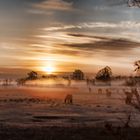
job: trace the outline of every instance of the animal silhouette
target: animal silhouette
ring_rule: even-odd
[[[73,102],[73,96],[71,94],[67,94],[64,101],[66,105],[67,104],[72,104]]]
[[[102,94],[103,92],[101,88],[98,89],[98,94]]]
[[[109,97],[110,97],[112,93],[111,92],[109,89],[106,89],[106,96]]]
[[[126,96],[125,103],[129,105],[132,103],[133,93],[131,92],[133,91],[129,92],[124,89],[123,88],[123,92],[124,92]]]

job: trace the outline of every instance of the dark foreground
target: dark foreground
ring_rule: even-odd
[[[138,128],[114,128],[111,130],[107,130],[106,128],[80,127],[34,127],[30,127],[26,128],[22,127],[18,127],[14,126],[15,127],[9,126],[5,126],[1,125],[0,128],[0,140],[140,140],[140,129]]]

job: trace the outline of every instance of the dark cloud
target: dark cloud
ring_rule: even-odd
[[[106,4],[107,2],[109,6],[115,6],[126,5],[128,0],[106,0]]]
[[[87,7],[87,5],[94,6],[102,6],[100,7],[107,6],[115,6],[127,4],[127,1],[129,0],[85,0],[87,1],[83,0],[65,0],[63,1],[72,2],[76,5],[80,4],[78,5],[84,5],[84,3]],[[93,3],[92,4],[92,5],[89,4]]]
[[[63,49],[65,50],[53,50],[49,51],[49,54],[59,54],[72,55],[79,55],[79,51],[73,50],[69,50]],[[36,49],[32,51],[43,54],[48,54],[48,51],[46,51],[42,49]]]
[[[88,43],[77,43],[69,44],[65,44],[63,45],[68,46],[73,48],[77,48],[85,50],[103,50],[108,51],[106,50],[111,51],[123,51],[127,50],[125,51],[131,50],[135,48],[140,47],[140,43],[138,42],[136,42],[129,40],[121,38],[119,39],[110,38],[97,36],[90,36],[90,37],[95,38],[97,39],[98,37],[99,41],[92,42]],[[80,34],[69,34],[69,35],[77,37],[89,37],[89,36],[84,35]]]
[[[68,33],[69,36],[80,37],[85,37],[99,39],[103,39],[108,40],[110,38],[98,36],[93,35],[95,36],[90,35],[80,34]]]

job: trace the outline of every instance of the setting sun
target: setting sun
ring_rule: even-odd
[[[49,74],[53,73],[54,71],[55,73],[55,68],[51,66],[45,66],[47,67],[43,67],[43,71]]]

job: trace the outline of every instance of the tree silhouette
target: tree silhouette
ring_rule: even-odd
[[[78,80],[83,80],[84,78],[84,73],[80,70],[78,69],[74,71],[73,74],[73,79]]]
[[[134,62],[134,66],[136,67],[134,71],[138,74],[140,74],[140,60],[138,60]]]
[[[27,79],[26,78],[23,78],[15,80],[17,81],[17,85],[20,86],[26,85],[25,84]]]
[[[112,71],[110,67],[106,66],[106,67],[100,70],[96,75],[96,79],[99,80],[110,80],[111,79]]]
[[[140,0],[128,0],[127,2],[129,7],[139,7],[140,9]]]
[[[34,80],[38,78],[38,76],[37,72],[33,71],[30,72],[26,75],[28,75],[27,80]]]

